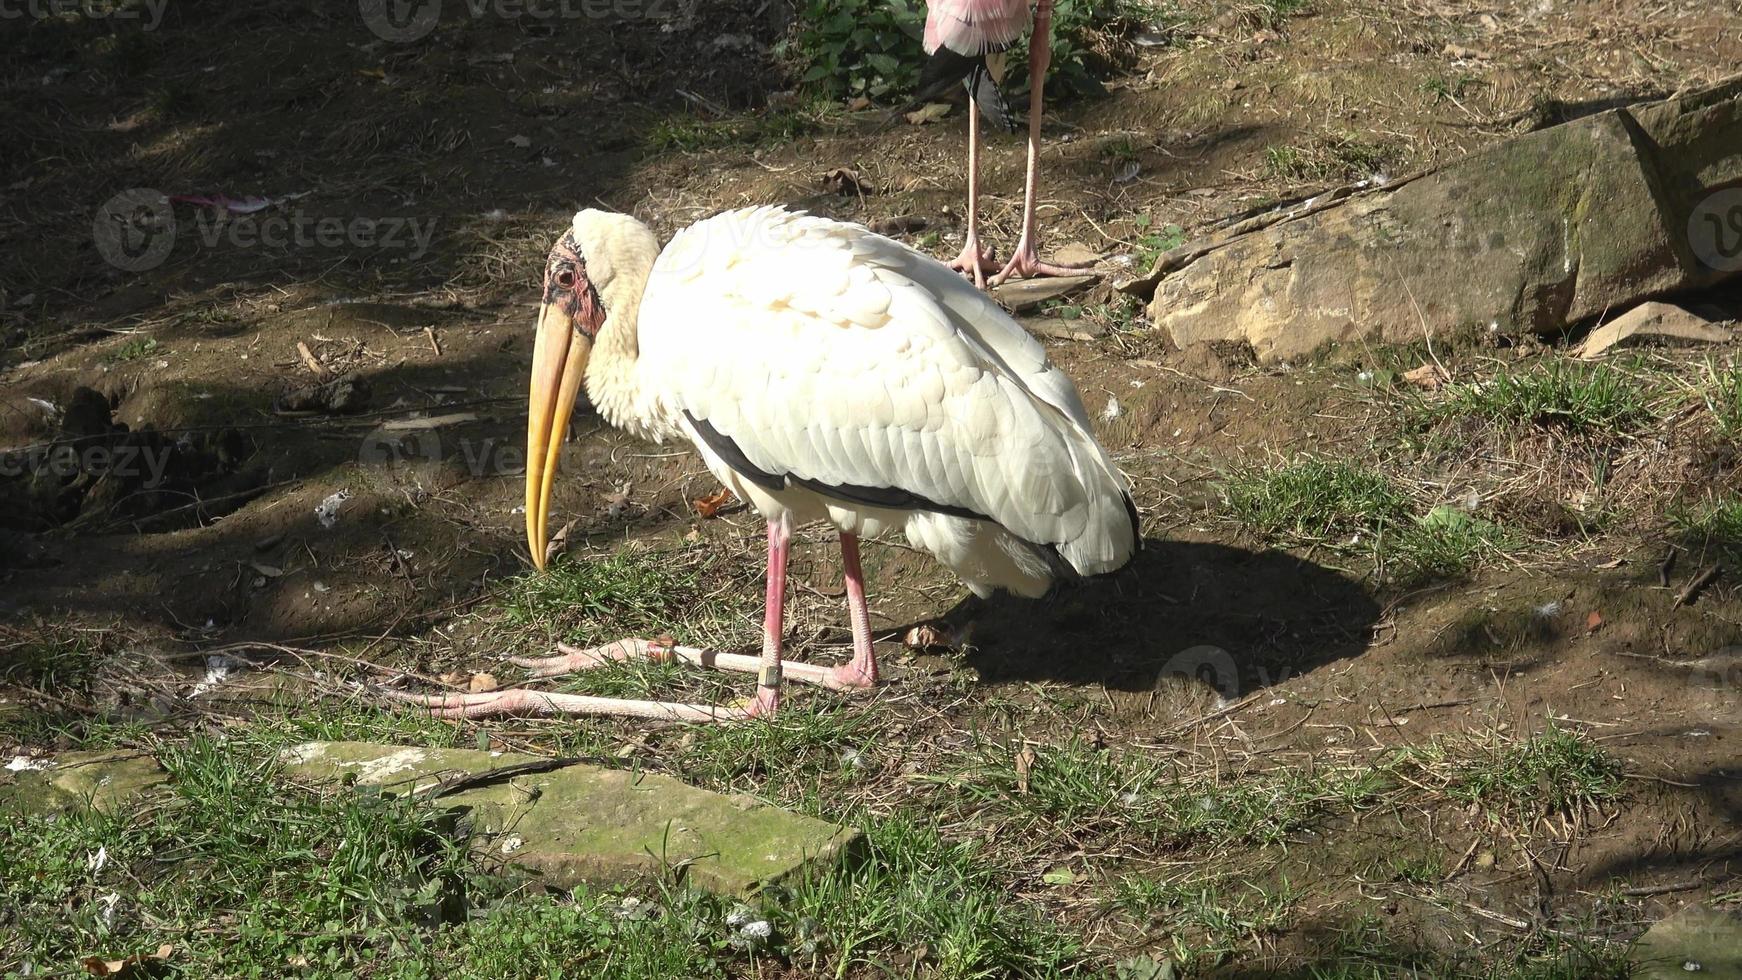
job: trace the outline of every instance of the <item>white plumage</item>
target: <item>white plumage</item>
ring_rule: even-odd
[[[1052,551],[1077,573],[1090,576],[1122,568],[1138,544],[1127,481],[1096,440],[1077,389],[1015,320],[945,265],[865,228],[771,207],[726,212],[680,231],[640,276],[654,240],[645,226],[626,216],[584,210],[574,218],[573,237],[606,309],[586,388],[608,421],[662,441],[681,434],[695,444],[713,474],[767,519],[828,520],[848,534],[904,533],[909,543],[934,555],[980,596],[1000,587],[1028,597],[1043,594],[1055,575]]]
[[[529,392],[526,522],[532,561],[544,568],[551,494],[562,438],[582,386],[607,421],[647,438],[691,440],[713,473],[768,521],[767,601],[760,658],[635,639],[518,662],[544,677],[646,654],[759,675],[757,695],[739,708],[580,696],[522,688],[421,699],[444,714],[475,717],[507,713],[579,713],[712,721],[772,716],[778,709],[783,678],[844,690],[876,688],[880,682],[858,543],[859,535],[898,531],[945,563],[981,596],[1001,587],[1029,597],[1043,593],[1061,569],[1090,576],[1122,568],[1139,544],[1127,481],[1095,440],[1078,391],[1016,322],[940,263],[861,227],[767,207],[725,213],[683,230],[663,251],[648,227],[628,216],[583,210],[547,259]],[[837,527],[854,652],[850,663],[830,667],[784,660],[786,569],[794,524],[823,519]]]

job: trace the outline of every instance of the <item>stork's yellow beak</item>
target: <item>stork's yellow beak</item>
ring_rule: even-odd
[[[554,304],[546,303],[540,307],[531,377],[528,425],[525,508],[527,537],[533,563],[540,570],[545,569],[548,546],[548,512],[559,456],[591,351],[592,340],[577,329],[568,314]]]

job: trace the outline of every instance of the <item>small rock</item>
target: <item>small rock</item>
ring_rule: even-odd
[[[1732,332],[1680,307],[1665,303],[1654,301],[1643,303],[1617,318],[1593,330],[1579,350],[1579,357],[1593,359],[1625,341],[1635,338],[1650,338],[1687,341],[1695,343],[1725,343],[1733,338]]]

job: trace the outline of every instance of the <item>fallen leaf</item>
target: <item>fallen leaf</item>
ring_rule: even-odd
[[[1048,871],[1042,875],[1042,881],[1047,884],[1054,885],[1067,885],[1075,882],[1077,876],[1070,868],[1061,866]]]
[[[119,959],[108,959],[98,956],[88,956],[81,959],[80,963],[90,975],[99,977],[122,976],[132,972],[134,968],[150,960],[167,960],[175,948],[169,944],[163,944],[152,954],[136,954]]]
[[[843,196],[863,196],[875,193],[875,189],[868,182],[861,171],[855,168],[845,167],[838,167],[825,172],[819,180],[825,188]]]
[[[1612,569],[1617,568],[1626,563],[1626,558],[1618,557],[1596,565],[1595,568],[1600,569]]]
[[[697,513],[704,519],[712,518],[733,499],[729,490],[722,488],[717,492],[706,497],[696,499],[692,502]]]
[[[1417,368],[1406,372],[1401,376],[1405,381],[1428,390],[1436,389],[1449,378],[1443,368],[1434,363],[1424,363]]]
[[[546,562],[550,561],[563,552],[566,547],[569,534],[579,518],[575,518],[564,524],[548,541],[546,551]]]
[[[1025,746],[1015,757],[1015,771],[1017,779],[1017,793],[1024,796],[1029,792],[1030,775],[1037,756],[1031,748]]]
[[[472,673],[467,685],[468,690],[473,693],[485,693],[497,690],[499,686],[499,682],[493,675],[483,672]]]
[[[509,137],[508,141],[511,145],[517,148],[524,149],[531,147],[531,139],[523,135],[517,135]]]
[[[283,572],[279,567],[257,562],[251,562],[250,565],[252,569],[260,575],[269,578],[276,578],[282,576]]]
[[[861,111],[870,108],[873,104],[870,99],[864,96],[860,96],[851,100],[847,106],[847,111]]]
[[[905,117],[910,124],[919,125],[924,125],[940,120],[949,114],[952,107],[946,103],[930,103],[917,110],[907,113]]]

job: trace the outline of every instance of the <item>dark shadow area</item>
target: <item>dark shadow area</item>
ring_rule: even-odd
[[[1172,674],[1202,680],[1227,698],[1236,698],[1365,650],[1381,608],[1362,585],[1338,572],[1279,551],[1256,552],[1223,544],[1149,538],[1129,568],[1114,576],[1065,587],[1050,601],[1033,602],[1000,595],[986,602],[976,615],[970,662],[988,683],[1048,679],[1076,684],[1101,684],[1122,691],[1147,691]]]

